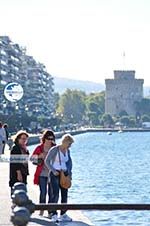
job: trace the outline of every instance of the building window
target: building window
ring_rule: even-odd
[[[2,55],[7,55],[7,53],[2,49],[0,52]]]
[[[7,65],[7,62],[3,60],[1,60],[0,63],[4,65]]]
[[[7,74],[7,72],[3,70],[2,71],[1,69],[0,74],[5,75]]]

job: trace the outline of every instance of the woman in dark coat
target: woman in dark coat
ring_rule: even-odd
[[[22,182],[25,184],[27,184],[27,176],[29,175],[28,164],[28,160],[29,152],[27,149],[28,134],[24,131],[19,131],[16,135],[15,137],[14,144],[11,151],[10,160],[10,172],[9,177],[10,175],[9,181],[9,185],[11,188],[11,192],[13,185],[17,182]]]

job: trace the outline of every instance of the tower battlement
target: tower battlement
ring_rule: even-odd
[[[128,80],[135,79],[135,71],[133,70],[114,70],[114,79],[120,79],[118,80],[123,79]]]

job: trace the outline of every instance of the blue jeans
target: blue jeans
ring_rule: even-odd
[[[61,203],[67,203],[68,193],[68,189],[62,188],[60,185],[60,178],[59,176],[55,176],[51,171],[50,176],[51,183],[52,189],[52,200],[51,198],[52,203],[58,203],[59,197],[59,189],[61,192]],[[61,215],[65,213],[67,211],[65,210],[61,210],[61,214],[60,212]],[[53,214],[57,214],[57,211],[53,211]]]
[[[51,185],[52,184],[48,183],[48,177],[40,176],[39,179],[40,197],[40,198],[39,202],[42,203],[46,203],[46,196],[48,191],[48,203],[51,203],[52,202],[51,197],[52,199],[52,190]]]

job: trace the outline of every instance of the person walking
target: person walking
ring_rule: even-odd
[[[28,160],[29,152],[27,149],[27,145],[28,137],[29,137],[26,131],[24,131],[20,130],[20,132],[19,130],[15,136],[14,143],[14,144],[12,147],[10,155],[10,166],[9,181],[9,185],[11,189],[11,193],[12,193],[12,189],[14,184],[17,182],[22,182],[25,184],[27,184],[27,176],[29,175],[28,164]]]
[[[4,133],[5,139],[3,143],[3,149],[2,153],[4,154],[6,144],[8,144],[8,139],[9,135],[8,128],[8,124],[6,123],[4,123],[3,126],[4,131],[5,135]]]
[[[0,124],[0,154],[4,154],[4,150],[6,141],[7,140],[6,135],[5,128],[4,130],[3,125],[1,121]]]
[[[34,184],[39,185],[40,193],[39,202],[42,203],[46,203],[46,198],[47,192],[48,190],[48,203],[52,202],[51,201],[51,185],[52,184],[48,183],[48,175],[49,171],[44,162],[44,160],[48,152],[51,147],[55,146],[55,136],[52,130],[45,130],[43,134],[41,140],[41,144],[36,147],[31,157],[31,159],[32,163],[37,165],[36,170],[34,176]],[[40,212],[41,217],[44,213],[44,212],[42,209]],[[47,213],[50,215],[50,212]]]
[[[61,143],[50,149],[45,159],[45,163],[48,169],[49,169],[50,177],[50,181],[52,188],[52,194],[53,192],[52,199],[52,203],[58,203],[59,197],[59,189],[61,192],[61,203],[67,203],[68,195],[68,189],[64,188],[60,185],[60,171],[63,170],[65,175],[70,175],[71,178],[72,174],[72,160],[70,154],[69,148],[70,148],[72,143],[74,142],[73,138],[70,134],[66,134],[62,137],[61,142]],[[61,210],[60,215],[60,216],[58,219],[57,212],[58,211],[52,211],[52,218],[51,216],[52,221],[56,222],[57,221],[72,221],[72,219],[66,214],[66,210]]]
[[[5,123],[3,125],[4,130],[5,128],[6,137],[6,141],[8,141],[9,136],[8,125],[9,124]]]

